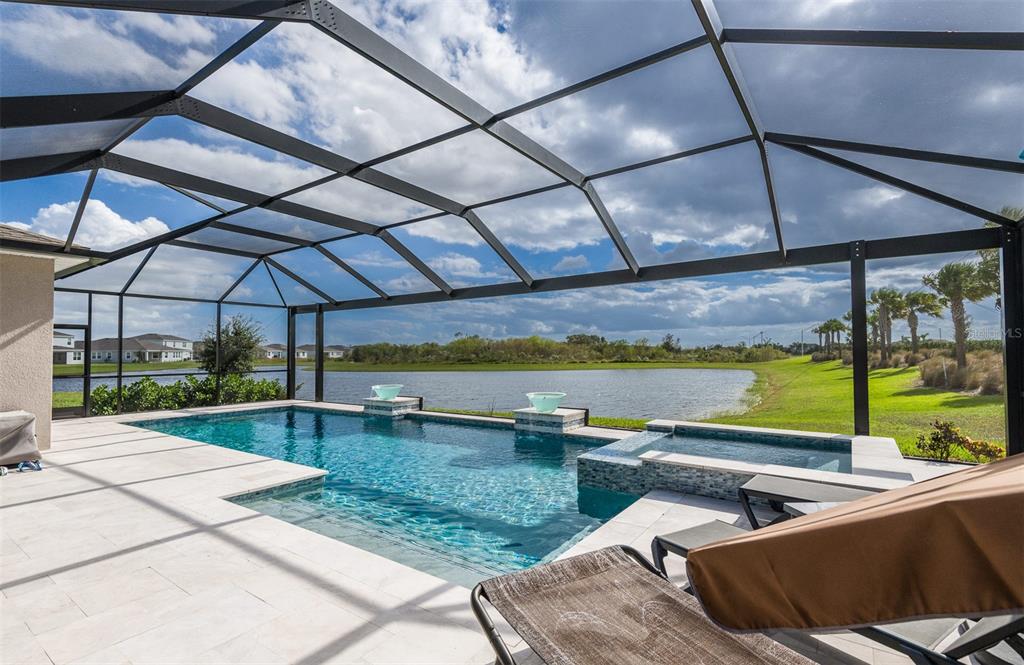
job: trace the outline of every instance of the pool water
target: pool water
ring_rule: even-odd
[[[843,439],[836,440],[750,433],[741,438],[734,432],[711,433],[691,431],[677,432],[673,435],[664,436],[637,449],[635,455],[651,450],[747,462],[758,464],[770,464],[843,473],[852,473],[852,454],[849,440]]]
[[[637,497],[598,489],[576,488],[576,455],[607,443],[596,439],[515,432],[511,429],[460,425],[434,421],[378,419],[314,409],[289,407],[146,421],[132,424],[172,435],[328,470],[322,489],[240,498],[238,503],[466,586],[490,576],[524,568],[555,556],[633,502]]]

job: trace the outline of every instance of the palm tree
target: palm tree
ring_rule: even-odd
[[[910,330],[912,352],[916,354],[919,350],[919,339],[918,334],[919,314],[933,317],[942,317],[942,304],[937,294],[921,291],[912,291],[904,295],[904,314]]]
[[[868,313],[867,322],[870,328],[871,342],[873,347],[879,347],[879,318],[877,309],[873,309]]]
[[[893,288],[885,287],[874,291],[871,297],[871,302],[877,305],[878,311],[878,323],[881,339],[881,358],[883,362],[888,361],[892,353],[892,318],[902,318],[905,306],[902,294]]]
[[[821,325],[812,328],[811,332],[816,333],[818,336],[819,341],[818,345],[819,351],[823,350],[823,334],[824,332]]]
[[[949,307],[954,328],[955,351],[958,370],[967,366],[966,351],[966,344],[969,331],[970,320],[965,309],[965,302],[977,302],[993,294],[992,285],[985,280],[981,274],[977,263],[969,262],[953,262],[943,266],[938,272],[923,276],[923,283],[937,293],[943,304]]]

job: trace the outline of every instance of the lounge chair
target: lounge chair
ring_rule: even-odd
[[[473,589],[471,604],[501,665],[516,665],[514,658],[484,607],[486,599],[545,662],[551,665],[679,665],[685,662],[705,665],[739,665],[746,662],[761,665],[812,665],[812,661],[761,634],[737,635],[720,630],[707,619],[696,600],[666,579],[639,552],[627,546],[615,546],[486,580]]]
[[[619,545],[483,581],[472,592],[471,605],[502,665],[516,662],[486,611],[486,599],[539,656],[551,665],[664,665],[679,663],[738,665],[806,664],[810,660],[766,637],[765,632],[806,633],[852,629],[907,654],[918,665],[958,665],[958,658],[977,655],[978,663],[1012,662],[1024,649],[1018,634],[1024,627],[1024,569],[1020,564],[1020,543],[1024,541],[1024,454],[862,498],[766,529],[700,545],[684,542],[688,579],[696,594],[691,598],[634,549]],[[899,630],[900,622],[911,621],[918,631],[924,618],[990,616],[973,624],[959,623],[964,633],[946,641],[923,644]],[[1001,660],[984,662],[980,654]]]
[[[812,665],[812,660],[759,633],[735,634],[720,629],[709,620],[694,597],[674,585],[636,550],[627,546],[614,546],[483,581],[472,590],[471,605],[501,665],[516,665],[516,661],[485,608],[484,600],[491,604],[544,662],[553,665],[676,665],[687,663],[706,665]],[[960,619],[933,620],[854,629],[860,634],[907,655],[917,665],[961,665],[959,659],[970,655],[978,665],[1020,665],[1024,662],[1014,648],[1024,649],[1019,633],[1024,629],[1024,615],[985,618],[972,625]],[[963,633],[940,651],[934,648],[958,629]]]
[[[1019,635],[1024,629],[1024,614],[992,617],[986,617],[974,622],[959,618],[928,619],[887,625],[883,627],[864,627],[853,630],[878,643],[906,654],[919,663],[932,663],[927,654],[937,652],[955,661],[970,655],[977,665],[1024,665],[1024,639]],[[689,550],[723,539],[748,533],[745,529],[719,520],[715,520],[654,538],[651,545],[654,565],[663,575],[667,575],[664,558],[671,553],[685,558]],[[954,633],[959,636],[950,641]],[[950,660],[939,660],[944,664]]]
[[[875,494],[876,491],[853,488],[822,482],[795,479],[762,474],[758,474],[741,486],[738,491],[739,501],[753,529],[759,529],[762,525],[754,514],[750,504],[752,498],[767,500],[773,509],[782,514],[769,524],[773,524],[790,519],[790,515],[783,512],[782,504],[791,502],[828,503],[839,503],[851,501]]]

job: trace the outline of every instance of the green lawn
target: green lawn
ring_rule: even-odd
[[[169,371],[174,370],[184,370],[198,368],[201,364],[196,361],[182,361],[180,362],[163,362],[141,363],[127,362],[123,364],[123,373],[137,373],[142,371],[159,370]],[[80,376],[84,370],[84,365],[72,365],[54,364],[53,369],[53,376]],[[117,363],[92,363],[91,368],[93,375],[100,374],[114,374],[117,370]],[[287,363],[283,360],[268,360],[257,362],[257,367],[270,366],[283,366]]]
[[[750,365],[759,374],[753,392],[757,402],[743,414],[718,416],[710,420],[720,423],[846,433],[852,433],[852,369],[838,362],[812,363],[805,357]],[[869,393],[871,409],[871,432],[876,435],[893,437],[905,454],[916,454],[916,435],[929,430],[931,421],[937,418],[952,420],[971,437],[1004,443],[1002,396],[978,396],[920,387],[917,368],[872,370],[869,374]]]
[[[82,396],[81,392],[54,392],[52,396],[52,408],[60,408],[82,406]]]

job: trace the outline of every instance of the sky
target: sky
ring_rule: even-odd
[[[732,49],[766,130],[1014,160],[1024,146],[1024,53],[734,44]],[[531,2],[360,0],[337,4],[495,113],[703,33],[689,3],[672,1]],[[785,342],[799,338],[799,331],[849,309],[845,265],[433,306],[337,314],[339,343],[383,338],[444,340],[457,332],[503,336],[535,333],[556,336],[583,330],[632,339],[674,333],[690,343],[729,342],[761,332]],[[355,160],[372,159],[465,124],[457,116],[308,25],[282,24],[192,91],[194,96]],[[1,4],[0,91],[4,96],[172,88],[255,25],[251,21]],[[710,47],[705,46],[508,119],[510,124],[588,175],[747,134],[747,129]],[[747,143],[592,181],[641,266],[769,250],[777,246],[757,150]],[[772,144],[768,147],[786,247],[973,228],[982,220]],[[718,0],[726,27],[1024,30],[1024,13],[1016,1]],[[567,187],[475,211],[526,268],[538,278],[625,268],[583,192]],[[114,151],[268,194],[278,193],[323,177],[327,171],[181,118],[163,117],[151,121]],[[558,182],[551,174],[479,130],[382,163],[379,169],[468,205]],[[106,251],[212,216],[216,211],[155,182],[101,170],[75,242]],[[511,281],[513,274],[463,219],[445,216],[396,228],[393,234],[455,287]],[[142,270],[130,293],[218,298],[248,269],[251,260],[163,246]],[[1024,204],[1020,175],[837,152],[845,157],[994,211]],[[70,225],[87,176],[77,173],[0,184],[0,221],[63,239]],[[377,224],[395,223],[437,211],[349,177],[289,197],[295,202]],[[325,245],[390,294],[411,293],[435,288],[380,239],[354,236]],[[5,158],[104,143],[125,127],[118,121],[38,130],[4,130]],[[280,263],[339,299],[372,297],[374,293],[312,249],[277,254]],[[320,298],[279,271],[259,268],[231,293],[229,300],[280,303],[316,303]],[[152,300],[135,299],[138,324],[196,337],[212,316],[198,305],[156,306]],[[262,209],[233,214],[226,222],[317,240],[340,236],[336,228]],[[950,256],[881,264],[868,273],[871,284],[920,288],[920,278]],[[79,288],[119,289],[141,260],[138,255],[61,282]],[[185,239],[260,252],[282,249],[281,243],[208,228]],[[991,300],[972,310],[979,331],[999,325]]]

